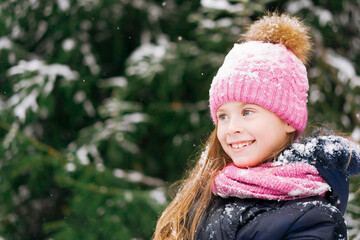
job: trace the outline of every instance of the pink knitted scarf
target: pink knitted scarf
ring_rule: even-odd
[[[223,170],[218,173],[212,186],[212,192],[216,195],[220,196],[224,198],[230,197],[247,198],[257,198],[271,200],[289,200],[293,199],[319,195],[324,196],[327,191],[330,190],[330,186],[322,179],[315,167],[306,163],[296,162],[298,163],[289,163],[281,166],[277,166],[273,163],[266,163],[250,168],[239,168],[232,164],[227,165]]]

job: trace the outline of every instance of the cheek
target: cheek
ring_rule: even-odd
[[[260,122],[262,123],[256,126],[258,127],[254,128],[259,134],[267,135],[269,137],[277,137],[281,136],[286,135],[285,129],[283,127],[277,120],[269,120],[271,121],[266,121]]]
[[[222,147],[223,148],[227,145],[226,142],[226,135],[224,131],[222,130],[224,129],[218,128],[217,133],[217,138],[220,143],[220,144]]]
[[[223,135],[222,134],[218,132],[217,135],[218,141],[219,141],[221,145],[223,145],[224,139],[225,139]]]
[[[220,142],[222,138],[223,139],[225,136],[223,128],[218,126],[217,129],[217,137]]]
[[[269,129],[267,138],[270,145],[271,145],[275,148],[277,148],[284,143],[287,139],[287,134],[284,128],[279,124],[276,125],[275,124],[273,129]],[[271,140],[271,141],[268,140],[272,139]]]

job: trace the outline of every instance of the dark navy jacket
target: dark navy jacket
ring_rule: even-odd
[[[208,240],[212,239],[221,240],[281,240],[296,239],[309,240],[320,239],[324,240],[347,239],[347,232],[343,217],[347,204],[349,189],[349,176],[360,173],[360,147],[355,143],[339,136],[320,136],[307,138],[301,142],[295,143],[280,154],[276,161],[279,165],[297,161],[306,162],[315,166],[325,181],[330,185],[331,189],[324,198],[319,196],[285,201],[273,201],[258,199],[223,198],[219,197],[215,198],[204,219],[197,230],[196,239],[201,240]],[[352,160],[349,162],[350,154]]]

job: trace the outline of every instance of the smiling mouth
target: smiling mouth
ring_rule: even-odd
[[[228,144],[233,148],[238,149],[246,147],[253,144],[255,141],[255,140],[251,141],[235,144]]]

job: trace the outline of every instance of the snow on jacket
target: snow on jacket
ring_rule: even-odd
[[[331,189],[324,198],[318,196],[286,201],[273,201],[258,199],[222,198],[216,196],[204,219],[197,230],[196,239],[201,240],[208,240],[212,239],[221,240],[249,240],[312,239],[334,240],[339,239],[347,239],[347,232],[343,217],[347,205],[349,190],[349,176],[360,173],[360,148],[357,144],[342,137],[332,135],[311,137],[295,143],[281,153],[275,163],[280,165],[292,162],[305,162],[315,166],[322,177],[330,185]]]

